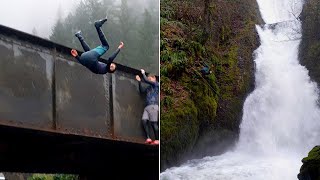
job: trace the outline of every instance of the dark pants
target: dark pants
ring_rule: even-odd
[[[144,126],[145,133],[148,139],[149,138],[150,138],[149,123],[149,121],[151,125],[155,135],[155,139],[158,140],[159,140],[159,131],[158,122],[154,122],[147,120],[142,120],[143,128]]]
[[[98,35],[102,45],[95,48],[96,49],[91,49],[95,51],[101,56],[109,49],[109,45],[105,36],[101,28],[102,27],[97,27],[99,28],[96,28]],[[80,36],[78,36],[78,38],[85,52],[89,51],[91,50],[88,44],[85,42],[84,37]]]
[[[93,49],[90,49],[89,45],[85,42],[84,37],[80,35],[78,38],[85,52],[81,54],[80,58],[78,59],[81,64],[85,66],[89,69],[94,73],[99,74],[105,74],[107,71],[107,65],[98,61],[101,56],[106,53],[106,52],[109,48],[109,45],[106,39],[104,34],[101,29],[101,27],[96,28],[96,29],[100,39],[102,45],[99,46]]]

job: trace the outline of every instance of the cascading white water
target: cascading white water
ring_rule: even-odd
[[[163,180],[174,180],[178,179],[185,180],[285,180],[292,180],[297,179],[297,175],[302,164],[301,159],[306,156],[309,150],[314,146],[320,144],[320,112],[317,105],[318,95],[316,84],[310,81],[306,68],[300,65],[298,59],[298,51],[300,40],[301,24],[296,18],[302,10],[303,0],[257,0],[260,8],[261,13],[266,25],[262,27],[258,26],[257,27],[261,42],[261,46],[255,51],[255,56],[256,70],[255,74],[256,82],[255,89],[247,98],[244,105],[244,111],[242,123],[240,127],[240,138],[235,149],[220,156],[208,157],[198,160],[193,160],[181,166],[168,169],[159,176]]]

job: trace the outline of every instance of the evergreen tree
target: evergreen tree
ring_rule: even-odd
[[[152,66],[152,61],[154,53],[153,48],[154,50],[153,28],[152,30],[152,26],[153,26],[152,18],[148,10],[145,10],[144,15],[144,21],[140,28],[140,38],[139,42],[140,46],[139,52],[141,60],[142,59],[144,59],[144,61],[146,68],[144,68],[148,71],[150,71],[150,66]]]
[[[94,21],[103,18],[107,16],[108,20],[102,29],[105,34],[110,46],[109,51],[102,57],[107,59],[117,48],[120,42],[123,41],[125,45],[123,49],[117,58],[115,62],[138,69],[143,68],[154,73],[158,74],[158,53],[159,35],[158,22],[159,20],[157,0],[150,0],[147,10],[143,12],[137,8],[138,4],[134,6],[132,1],[122,0],[118,3],[113,0],[82,0],[76,7],[74,12],[70,13],[64,20],[63,18],[61,8],[59,8],[57,21],[53,28],[50,40],[57,42],[57,43],[83,51],[82,47],[78,40],[74,35],[75,32],[81,30],[85,39],[91,48],[93,48],[101,44],[94,26]]]
[[[66,28],[64,26],[62,10],[61,6],[59,6],[57,16],[57,21],[55,25],[53,27],[53,33],[50,37],[50,41],[51,40],[58,43],[62,44],[68,41],[65,40],[68,38],[66,32]]]
[[[121,58],[123,62],[128,62],[129,60],[129,55],[130,53],[132,58],[132,53],[131,55],[132,50],[130,48],[134,48],[131,46],[130,31],[131,27],[130,18],[129,10],[127,0],[121,0],[120,13],[119,12],[120,33],[121,33],[120,35],[123,40],[126,44],[125,44],[127,48],[126,47],[126,52],[128,53],[123,53],[121,54]],[[129,49],[129,52],[128,50]]]

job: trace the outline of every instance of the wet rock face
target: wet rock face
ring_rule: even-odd
[[[317,83],[319,88],[320,80],[320,20],[320,1],[316,0],[309,0],[305,2],[302,13],[300,16],[300,19],[302,23],[302,36],[299,54],[300,63],[308,69],[311,79]],[[316,180],[320,179],[320,146],[316,146],[309,152],[308,156],[302,160],[303,164],[298,175],[299,180]]]
[[[298,179],[301,180],[319,180],[320,178],[320,146],[316,146],[309,152],[308,157],[306,157],[302,160],[303,164],[298,175]]]
[[[161,116],[161,170],[178,165],[189,159],[199,158],[209,155],[215,155],[223,153],[236,142],[239,132],[239,126],[241,122],[243,103],[248,93],[252,92],[254,85],[254,69],[253,52],[259,45],[259,39],[254,25],[263,23],[256,0],[236,0],[232,1],[208,0],[183,1],[177,0],[163,0],[161,6]],[[201,76],[200,71],[205,64],[209,66],[212,73],[204,77]]]
[[[299,57],[300,59],[300,63],[308,69],[310,76],[312,80],[317,82],[319,88],[320,80],[320,27],[320,1],[316,0],[309,0],[305,2],[302,13],[300,17],[302,24],[302,39],[300,47]]]

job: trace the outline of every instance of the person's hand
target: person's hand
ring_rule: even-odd
[[[145,70],[143,69],[141,69],[141,73],[144,74],[145,74]]]
[[[140,76],[138,75],[136,75],[136,80],[140,82],[141,80]]]
[[[120,42],[120,44],[118,48],[119,49],[123,48],[124,44],[123,42]]]
[[[77,51],[74,49],[73,50],[72,48],[71,53],[73,57],[77,57],[78,55]]]

